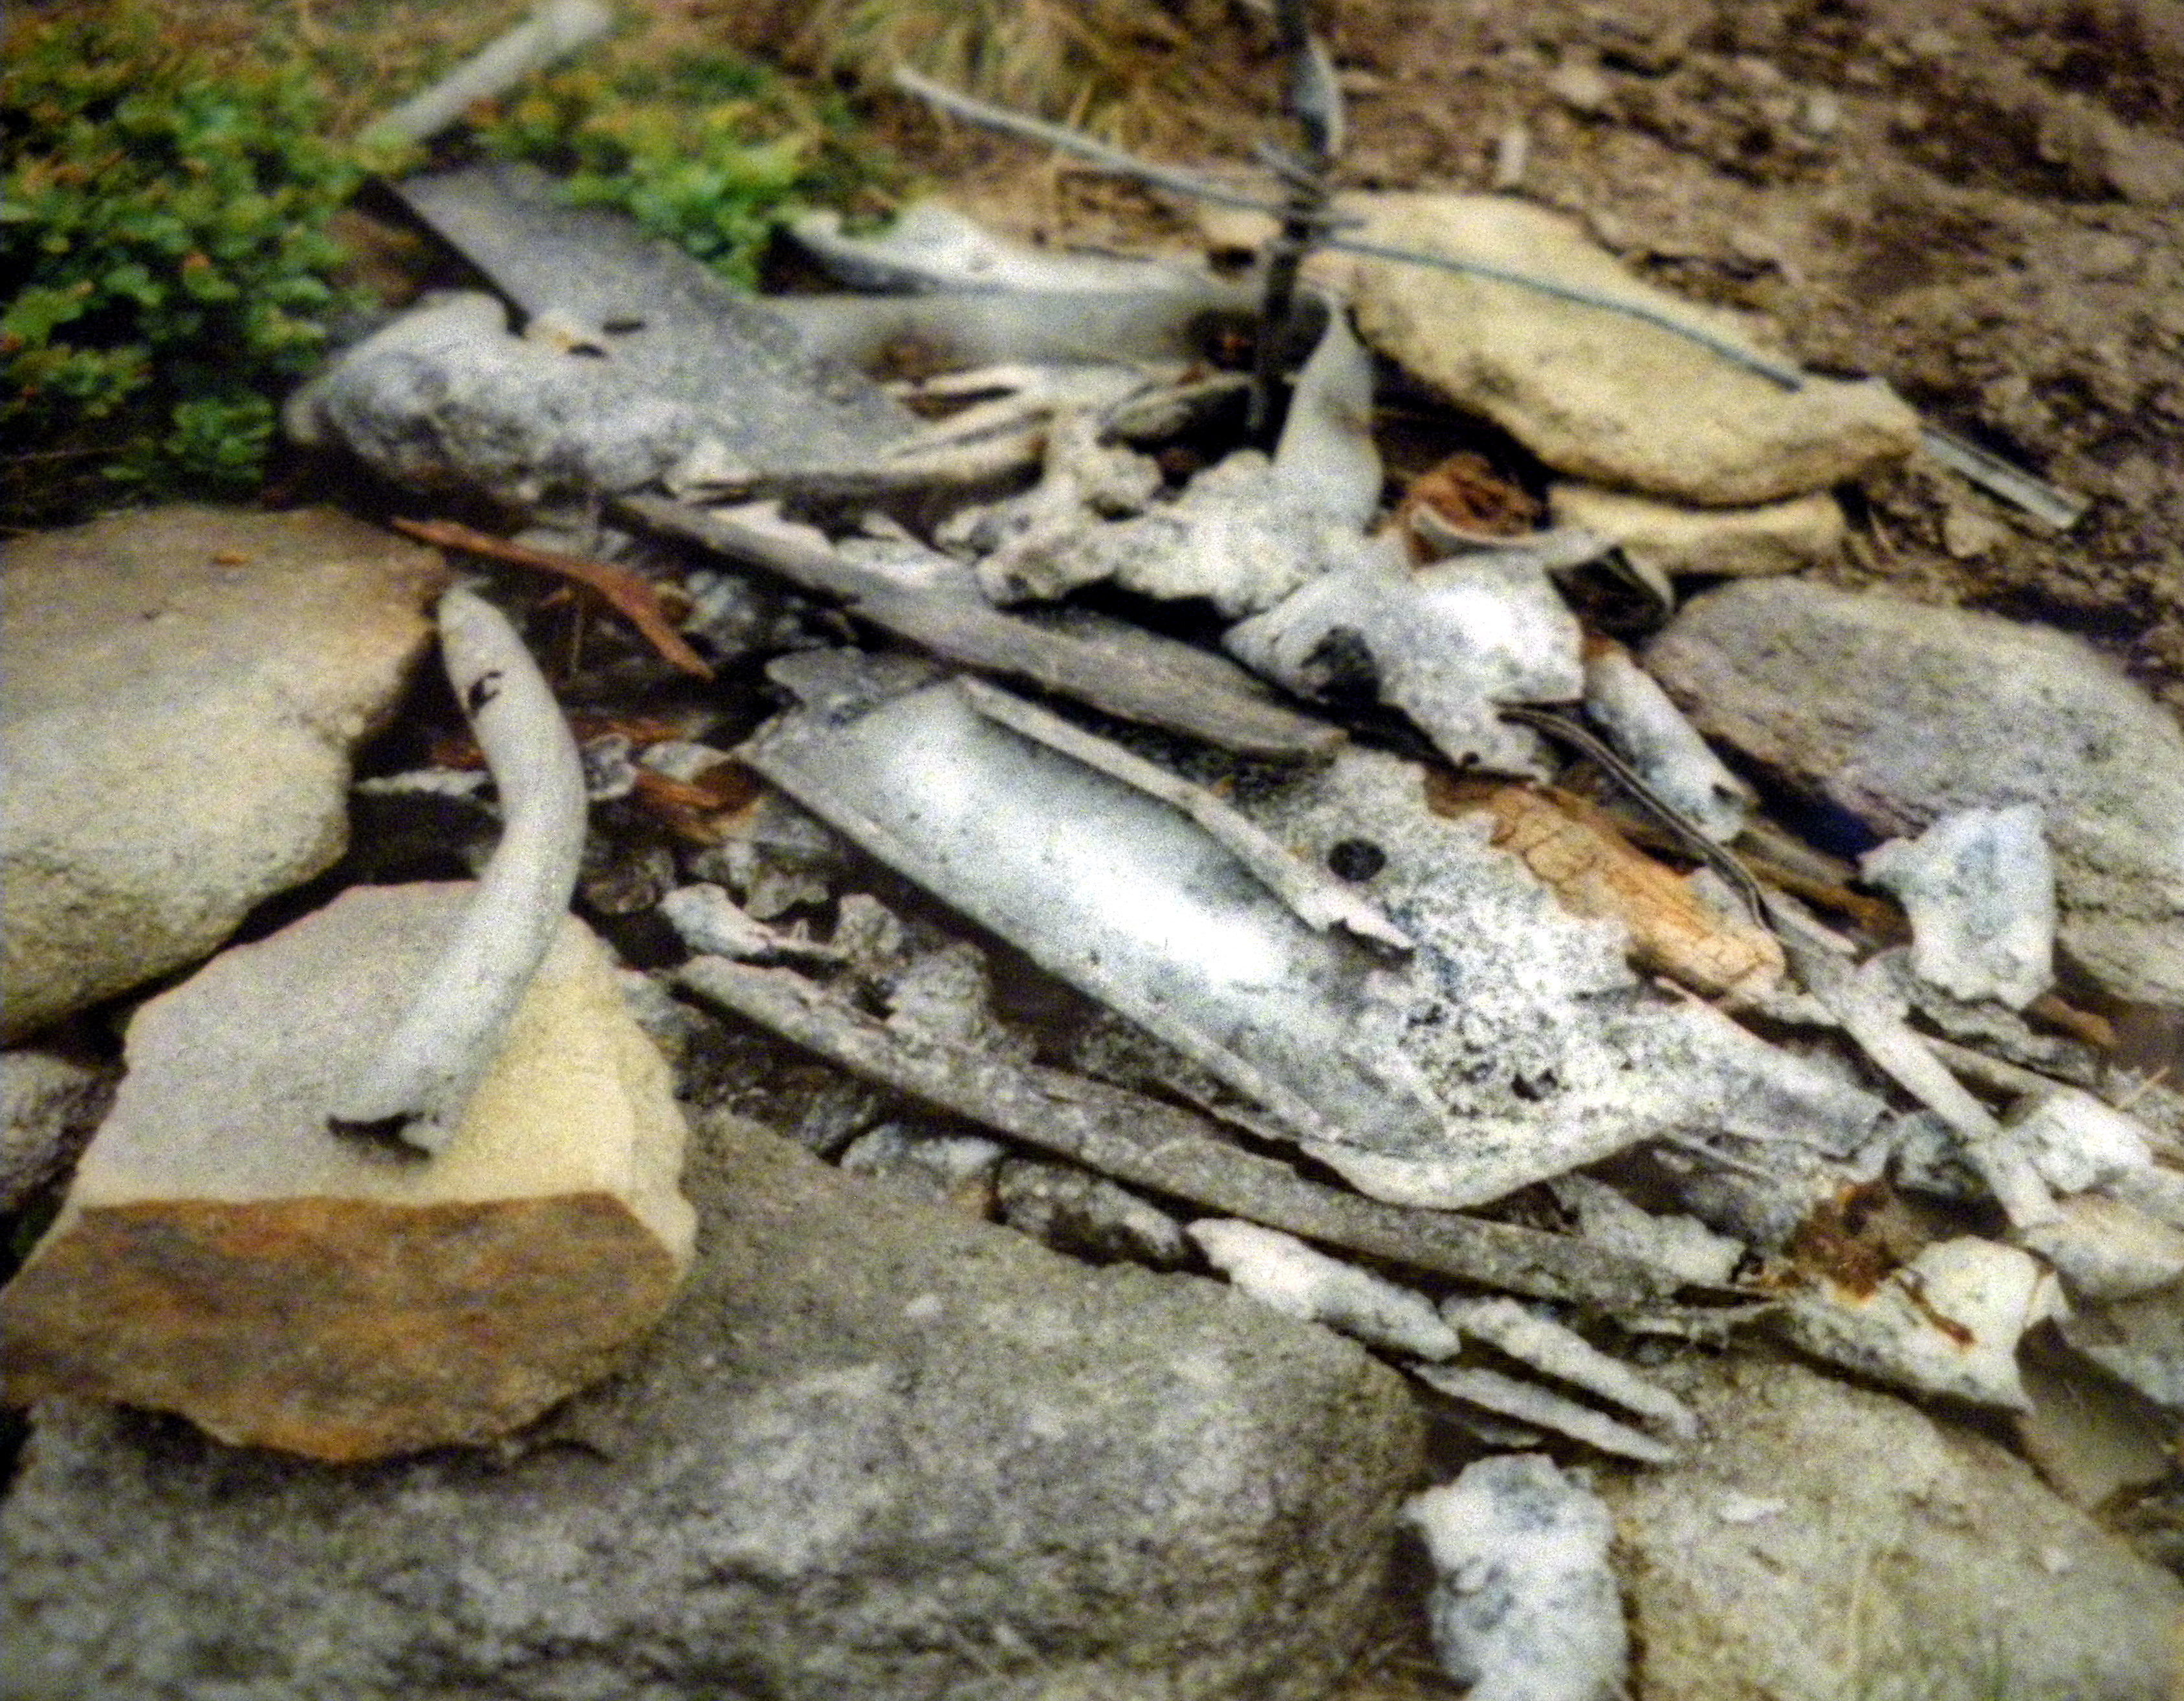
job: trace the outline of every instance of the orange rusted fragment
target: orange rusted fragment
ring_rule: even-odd
[[[661,657],[684,672],[708,680],[713,677],[713,667],[680,636],[662,610],[657,588],[639,575],[610,564],[531,549],[454,521],[397,519],[391,522],[396,529],[422,541],[560,577],[588,588],[635,626]]]
[[[2076,1007],[2052,991],[2040,995],[2026,1008],[2027,1014],[2103,1053],[2114,1052],[2120,1042],[2115,1025],[2103,1016]]]
[[[1759,997],[1778,983],[1786,968],[1781,947],[1770,933],[1743,919],[1723,915],[1700,900],[1684,877],[1648,857],[1624,839],[1606,812],[1573,796],[1509,784],[1482,787],[1435,776],[1428,786],[1429,804],[1444,815],[1482,809],[1493,817],[1493,843],[1518,856],[1574,914],[1620,920],[1630,932],[1633,962],[1702,994],[1738,1003]]]
[[[1458,451],[1414,478],[1398,506],[1396,521],[1400,536],[1412,536],[1411,515],[1418,507],[1429,507],[1457,530],[1487,537],[1518,536],[1536,528],[1544,513],[1540,503],[1513,482],[1495,471],[1485,457],[1473,451]]]
[[[719,844],[764,793],[764,784],[753,772],[735,761],[725,759],[686,783],[640,766],[635,772],[634,798],[645,811],[683,840],[698,845]]]
[[[1924,1240],[1905,1219],[1887,1182],[1878,1181],[1847,1185],[1814,1207],[1793,1233],[1786,1247],[1791,1261],[1805,1276],[1825,1278],[1854,1297],[1866,1298],[1914,1255]]]

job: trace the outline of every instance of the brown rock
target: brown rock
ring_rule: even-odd
[[[1462,407],[1488,415],[1556,470],[1575,477],[1709,506],[1753,505],[1824,488],[1908,455],[1919,440],[1917,415],[1883,383],[1809,377],[1793,392],[1685,337],[1625,312],[1554,297],[1508,282],[1387,259],[1357,259],[1349,273],[1360,336]],[[1686,326],[1716,342],[1758,355],[1741,323],[1725,314],[1682,300],[1635,277],[1564,216],[1511,198],[1419,193],[1346,196],[1342,209],[1363,215],[1360,241],[1448,257],[1541,280]]]
[[[623,1007],[604,953],[578,922],[566,923],[453,1142],[429,1161],[327,1133],[325,1104],[393,1023],[471,889],[453,884],[358,889],[267,940],[226,952],[186,984],[144,1005],[130,1029],[127,1075],[114,1110],[85,1154],[60,1218],[0,1298],[0,1388],[11,1401],[64,1391],[182,1413],[218,1437],[345,1461],[491,1437],[521,1425],[614,1366],[621,1348],[662,1313],[691,1258],[694,1216],[677,1190],[684,1133],[665,1063]]]
[[[344,848],[350,748],[390,711],[431,631],[424,611],[445,581],[437,555],[327,509],[275,514],[178,505],[13,541],[0,549],[0,1039],[10,1040],[209,953],[260,900],[320,873]]]
[[[1582,527],[1618,544],[1633,561],[1669,575],[1757,576],[1795,572],[1830,560],[1840,552],[1847,527],[1842,510],[1833,496],[1824,491],[1749,508],[1697,509],[1583,484],[1560,482],[1548,491],[1549,510],[1554,523]]]

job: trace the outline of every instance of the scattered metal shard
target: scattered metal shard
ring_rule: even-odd
[[[956,686],[980,714],[1105,772],[1180,811],[1231,852],[1301,920],[1318,931],[1339,924],[1358,936],[1401,951],[1411,951],[1414,943],[1353,887],[1296,856],[1211,791],[1190,782],[1028,701],[974,679],[964,678]]]
[[[1286,1233],[1240,1220],[1209,1219],[1189,1224],[1187,1232],[1210,1263],[1227,1274],[1236,1289],[1285,1314],[1322,1324],[1374,1346],[1427,1359],[1451,1358],[1461,1347],[1459,1334],[1437,1314],[1430,1299],[1353,1263],[1327,1256]]]
[[[1343,931],[1314,932],[1233,851],[1173,806],[980,714],[960,688],[944,683],[882,702],[851,717],[794,711],[766,728],[744,747],[744,758],[774,784],[906,876],[1028,952],[1035,961],[1172,1045],[1308,1138],[1340,1141],[1362,1127],[1431,1141],[1445,1118],[1413,1066],[1378,1029],[1379,957]]]
[[[2053,533],[2064,533],[2075,527],[2092,505],[2090,498],[2054,485],[1941,427],[1927,423],[1920,431],[1920,446],[1934,460],[1972,482],[2014,505]]]
[[[1458,1278],[1482,1287],[1568,1302],[1624,1316],[1662,1308],[1687,1279],[1582,1241],[1455,1213],[1392,1206],[1301,1177],[1287,1165],[1231,1142],[1207,1119],[1176,1106],[1084,1078],[994,1057],[933,1034],[887,1024],[794,973],[701,956],[676,972],[677,983],[699,997],[759,1023],[856,1074],[1133,1185],[1399,1264]]]
[[[442,596],[438,613],[446,672],[493,772],[505,823],[501,839],[445,947],[370,1066],[333,1100],[329,1123],[340,1132],[388,1133],[426,1153],[437,1153],[454,1136],[476,1085],[501,1051],[510,1021],[561,925],[576,882],[588,822],[584,775],[574,739],[550,689],[518,634],[498,609],[467,591],[454,588]]]
[[[933,370],[950,370],[1015,360],[1122,360],[1135,363],[1203,360],[1216,343],[1248,337],[1256,296],[1246,288],[1215,282],[1200,296],[1175,292],[1072,293],[1061,301],[1050,293],[994,293],[920,296],[819,295],[768,298],[766,309],[794,327],[808,354],[866,370],[908,351]],[[1325,308],[1314,299],[1297,332],[1300,340],[1318,337]]]
[[[868,234],[851,234],[838,211],[820,209],[790,220],[787,231],[837,282],[857,289],[890,293],[1017,293],[1054,295],[1162,291],[1196,297],[1211,285],[1201,269],[1176,262],[1039,248],[999,235],[944,202],[922,201],[905,208],[883,228]]]
[[[2048,990],[2053,979],[2053,946],[2057,920],[2055,873],[2042,805],[2027,802],[2000,807],[1963,809],[1942,816],[1914,838],[1891,839],[1860,859],[1865,879],[1892,890],[1908,912],[1913,929],[1912,967],[1921,978],[1965,1001],[1992,998],[2020,1011]]]
[[[1306,696],[1342,700],[1362,696],[1402,710],[1459,766],[1477,762],[1498,772],[1540,772],[1541,747],[1529,731],[1506,724],[1496,713],[1499,704],[1573,700],[1584,693],[1580,627],[1547,577],[1529,558],[1485,551],[1419,570],[1411,569],[1391,543],[1361,551],[1355,565],[1310,580],[1281,602],[1229,630],[1224,646],[1256,671]]]
[[[616,504],[618,511],[649,530],[683,538],[742,562],[756,565],[807,591],[844,600],[853,613],[933,655],[969,668],[1023,679],[1127,719],[1186,734],[1246,756],[1290,760],[1324,757],[1344,741],[1340,728],[1287,708],[1262,692],[1242,689],[1240,675],[1215,675],[1189,647],[1144,633],[1128,641],[1095,641],[1005,615],[967,592],[911,588],[891,575],[768,527],[664,498],[633,495]]]
[[[1618,1419],[1543,1387],[1492,1370],[1423,1363],[1410,1366],[1411,1375],[1440,1392],[1495,1414],[1563,1435],[1607,1453],[1653,1464],[1670,1464],[1680,1456],[1678,1448]]]
[[[702,416],[738,463],[758,469],[855,464],[875,458],[916,431],[917,420],[850,368],[813,358],[794,326],[755,298],[736,289],[677,246],[645,236],[633,220],[604,209],[570,207],[553,179],[528,166],[503,164],[465,167],[403,180],[393,192],[527,315],[558,315],[595,332],[608,358],[665,401],[682,404]]]
[[[2013,1409],[2027,1407],[2016,1358],[2021,1336],[2046,1319],[2067,1313],[2056,1278],[2039,1260],[2014,1247],[1969,1235],[1932,1243],[1863,1295],[1830,1283],[1794,1297],[1769,1320],[1788,1340],[1808,1352],[1898,1386]]]
[[[1641,1377],[1630,1365],[1599,1350],[1568,1326],[1506,1298],[1452,1297],[1441,1302],[1440,1317],[1462,1335],[1482,1340],[1535,1369],[1588,1391],[1657,1424],[1676,1439],[1689,1442],[1698,1436],[1697,1419],[1686,1405],[1672,1394]]]
[[[445,130],[476,103],[497,99],[525,77],[610,33],[616,23],[614,12],[599,0],[543,0],[524,21],[511,28],[448,74],[369,125],[360,138],[365,144],[422,143]]]

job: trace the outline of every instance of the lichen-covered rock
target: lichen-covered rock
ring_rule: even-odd
[[[2184,1588],[2043,1486],[2026,1464],[1986,1437],[1935,1419],[1903,1400],[1835,1381],[1797,1364],[1739,1358],[1685,1365],[1708,1442],[1680,1464],[1601,1482],[1618,1526],[1617,1551],[1635,1638],[1645,1651],[1636,1701],[1838,1701],[1847,1696],[1903,1694],[1970,1701],[2005,1695],[2106,1701],[2164,1701],[2177,1692]]]
[[[1195,1278],[1083,1269],[1011,1232],[838,1174],[769,1133],[715,1117],[695,1146],[688,1186],[700,1209],[699,1263],[683,1296],[627,1372],[492,1454],[445,1453],[340,1471],[218,1447],[176,1422],[54,1402],[39,1408],[21,1475],[0,1512],[0,1695],[134,1701],[216,1692],[226,1701],[380,1701],[394,1695],[521,1695],[567,1701],[715,1701],[727,1693],[805,1701],[980,1696],[996,1701],[1316,1701],[1356,1651],[1420,1456],[1419,1422],[1401,1380],[1358,1348]]]
[[[1704,732],[1797,785],[1848,811],[1882,837],[1914,834],[1953,811],[2028,803],[2042,805],[2056,870],[2060,948],[2116,996],[2154,1003],[2184,1003],[2184,729],[2084,641],[2052,629],[1792,578],[1736,582],[1694,600],[1646,650],[1646,665]]]
[[[0,1038],[13,1039],[209,953],[259,901],[321,872],[346,844],[349,751],[391,709],[431,630],[424,613],[445,578],[436,555],[327,509],[271,514],[181,505],[8,542],[0,552]]]

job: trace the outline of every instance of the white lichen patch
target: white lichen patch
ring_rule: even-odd
[[[1613,1525],[1607,1508],[1591,1490],[1537,1453],[1488,1458],[1468,1467],[1453,1483],[1413,1497],[1404,1514],[1423,1535],[1437,1574],[1430,1606],[1433,1640],[1442,1669],[1476,1701],[1605,1701],[1621,1693],[1628,1649],[1618,1589],[1607,1558]]]
[[[2045,815],[2039,804],[2025,803],[2004,807],[1964,809],[1943,817],[1915,839],[1890,840],[1861,859],[1863,874],[1897,895],[1910,915],[1914,935],[1912,962],[1916,974],[1963,1000],[1992,998],[2020,1009],[2047,990],[2053,977],[2053,952],[2057,919],[2054,863],[2045,835]]]
[[[1457,1331],[1441,1319],[1425,1297],[1315,1249],[1288,1234],[1241,1221],[1217,1219],[1191,1223],[1186,1231],[1215,1266],[1223,1270],[1239,1290],[1284,1314],[1326,1325],[1373,1345],[1431,1359],[1451,1357],[1461,1345]]]

